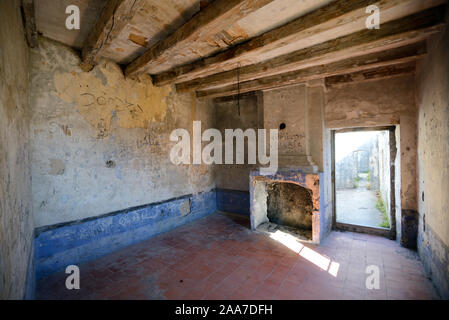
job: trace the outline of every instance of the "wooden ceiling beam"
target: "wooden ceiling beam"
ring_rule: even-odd
[[[370,69],[342,75],[338,75],[326,78],[325,80],[325,84],[327,88],[339,87],[352,83],[357,83],[382,79],[387,79],[391,78],[415,73],[416,66],[415,63],[404,63],[402,64],[385,66],[378,68]]]
[[[426,41],[417,43],[383,52],[370,54],[352,58],[336,62],[326,65],[321,65],[282,74],[249,81],[224,87],[196,92],[197,97],[205,97],[210,98],[223,96],[227,96],[260,90],[264,90],[301,83],[312,80],[321,79],[332,76],[371,69],[413,62],[422,57],[427,53],[426,48]]]
[[[319,65],[326,64],[353,57],[381,51],[388,50],[423,40],[433,33],[440,32],[444,25],[444,6],[440,6],[390,22],[381,25],[380,29],[364,30],[310,47],[303,49],[256,64],[216,74],[186,82],[180,83],[176,85],[178,92],[197,91],[227,86],[237,83],[237,78],[242,82]]]
[[[217,34],[228,27],[250,14],[272,2],[274,0],[215,0],[195,15],[191,19],[169,36],[155,45],[133,61],[126,67],[125,74],[131,76],[148,71],[151,73],[151,68],[167,61],[175,59],[180,52],[187,50],[195,45],[201,39],[205,40],[208,36]]]
[[[158,86],[170,83],[176,83],[188,81],[216,73],[235,69],[238,65],[243,66],[260,62],[280,55],[343,36],[365,29],[365,21],[368,16],[366,12],[366,7],[372,4],[377,5],[381,13],[383,23],[396,19],[442,4],[446,0],[433,0],[429,1],[415,0],[383,1],[375,0],[339,0],[328,5],[243,43],[217,54],[182,66],[176,67],[168,71],[154,75],[154,84]]]
[[[112,0],[107,2],[103,10],[94,27],[87,38],[82,50],[82,62],[80,66],[84,71],[90,71],[94,66],[101,55],[101,51],[115,39],[131,20],[139,9],[143,7],[145,3],[145,0]]]

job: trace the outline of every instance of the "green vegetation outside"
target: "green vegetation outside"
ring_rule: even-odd
[[[386,206],[380,194],[378,192],[377,194],[377,198],[376,209],[380,211],[382,214],[382,222],[380,225],[380,227],[386,228],[390,228],[389,218],[387,213]]]

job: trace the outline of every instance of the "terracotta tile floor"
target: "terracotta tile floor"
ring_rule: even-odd
[[[272,238],[268,235],[254,233],[249,230],[249,219],[217,213],[174,230],[121,250],[97,260],[80,265],[81,290],[66,290],[65,285],[66,273],[60,272],[37,282],[37,299],[44,299],[439,299],[431,283],[424,275],[423,267],[415,252],[400,247],[396,242],[373,236],[344,232],[334,232],[319,246],[303,245],[282,234],[277,235]],[[368,265],[377,265],[380,272],[380,289],[367,290],[365,284],[367,276],[364,271]]]

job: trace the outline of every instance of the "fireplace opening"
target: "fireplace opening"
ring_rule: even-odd
[[[271,182],[266,185],[267,216],[268,220],[257,228],[262,231],[270,232],[274,232],[278,230],[292,234],[303,240],[312,240],[312,225],[313,207],[312,194],[311,190],[305,188],[293,183],[279,182]]]

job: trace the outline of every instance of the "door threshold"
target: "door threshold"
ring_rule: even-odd
[[[363,233],[367,234],[376,235],[388,238],[392,240],[395,240],[394,234],[393,234],[391,229],[384,228],[380,227],[376,228],[377,227],[371,227],[365,226],[355,225],[344,223],[336,222],[335,226],[337,230],[347,231],[359,233]]]

